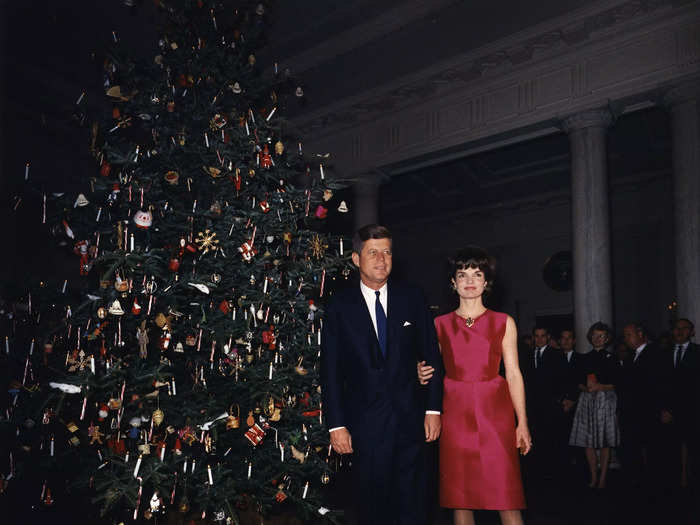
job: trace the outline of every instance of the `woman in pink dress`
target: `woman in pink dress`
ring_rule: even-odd
[[[484,249],[469,246],[450,261],[452,286],[460,298],[459,308],[434,320],[445,369],[442,426],[440,441],[440,506],[454,509],[454,525],[474,524],[473,510],[482,509],[498,510],[503,524],[514,525],[523,523],[520,510],[525,508],[518,453],[527,454],[532,445],[527,423],[523,381],[518,362],[516,326],[512,318],[506,314],[486,309],[481,297],[491,289],[494,271],[492,259]],[[432,368],[419,363],[419,378],[423,384],[432,376]],[[505,380],[499,373],[501,359],[505,366]]]

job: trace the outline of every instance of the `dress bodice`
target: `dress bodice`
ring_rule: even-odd
[[[466,382],[477,382],[493,380],[498,374],[502,355],[502,343],[506,327],[507,314],[487,310],[476,319],[471,327],[466,326],[465,320],[453,312],[437,317],[435,323],[438,339],[440,343],[445,371],[445,377],[454,380]]]

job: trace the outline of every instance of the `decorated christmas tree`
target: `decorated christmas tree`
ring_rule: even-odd
[[[248,1],[161,0],[159,4],[159,39],[151,61],[144,64],[123,55],[115,32],[115,44],[104,63],[105,114],[92,123],[90,146],[96,165],[80,193],[48,195],[44,200],[46,224],[55,223],[77,258],[75,274],[58,283],[40,282],[24,297],[24,311],[5,327],[6,357],[16,363],[2,429],[15,440],[4,460],[4,489],[23,478],[34,480],[37,505],[52,506],[59,493],[89,496],[106,520],[152,520],[173,512],[212,521],[238,523],[242,511],[266,514],[288,511],[308,522],[337,519],[337,514],[324,508],[320,493],[332,474],[317,371],[322,324],[322,304],[337,280],[347,279],[349,254],[341,238],[330,235],[325,220],[332,202],[335,211],[338,197],[317,157],[309,157],[283,120],[285,104],[301,94],[294,83],[273,64],[259,65],[255,55],[263,43],[267,15],[265,5]],[[85,111],[86,97],[79,97],[77,112]]]

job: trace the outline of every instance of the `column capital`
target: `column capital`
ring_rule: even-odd
[[[672,86],[663,94],[663,102],[665,106],[672,107],[690,101],[700,99],[700,78],[697,78],[679,83]]]
[[[599,109],[588,110],[570,116],[563,119],[562,124],[564,131],[568,133],[577,130],[590,127],[607,127],[611,125],[613,121],[613,117],[611,113],[608,109],[601,108]]]

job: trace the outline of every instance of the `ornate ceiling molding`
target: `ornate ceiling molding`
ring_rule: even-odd
[[[446,88],[452,92],[480,79],[505,73],[544,57],[564,52],[589,41],[597,35],[643,19],[673,4],[671,0],[630,0],[623,2],[602,1],[592,6],[511,36],[498,42],[449,60],[435,67],[404,78],[391,87],[378,89],[347,99],[295,120],[303,136],[312,137],[319,132],[327,134],[330,127],[335,131],[354,126],[392,112],[413,106],[435,96],[442,95]]]

